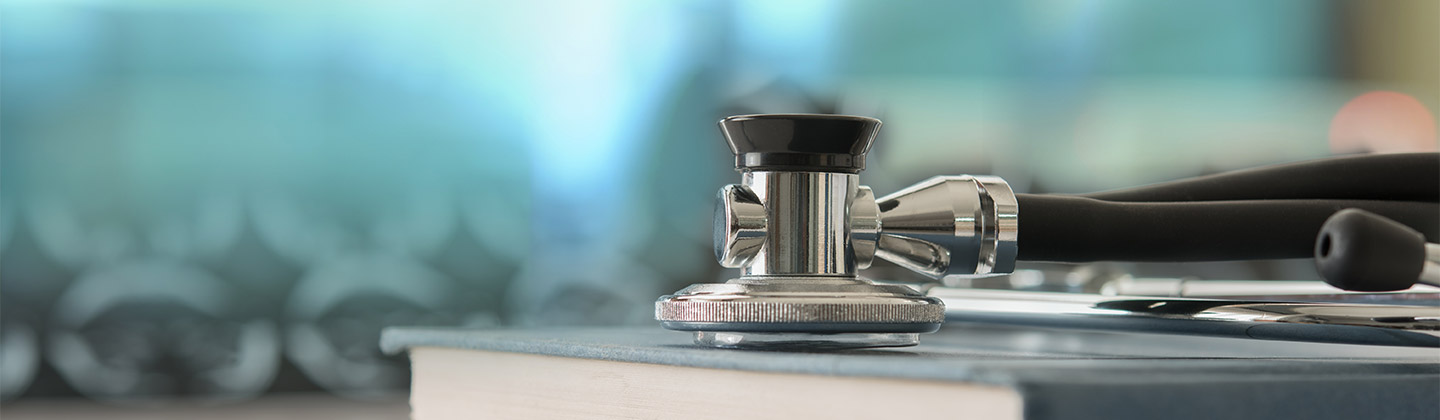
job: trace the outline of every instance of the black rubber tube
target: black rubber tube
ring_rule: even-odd
[[[1356,200],[1266,200],[1165,203],[1131,203],[1106,201],[1076,196],[1017,194],[1019,208],[1018,259],[1029,261],[1080,262],[1103,261],[1164,261],[1175,262],[1299,258],[1312,258],[1316,236],[1326,219],[1341,209],[1358,208],[1381,215],[1416,229],[1432,241],[1440,236],[1440,203],[1400,201]]]
[[[1079,195],[1085,197],[1109,201],[1140,202],[1211,201],[1288,199],[1420,201],[1440,202],[1440,153],[1394,154],[1346,156],[1227,172],[1131,188]]]

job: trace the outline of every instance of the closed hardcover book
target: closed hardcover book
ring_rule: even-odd
[[[951,324],[914,347],[837,351],[761,351],[695,347],[690,335],[654,327],[484,330],[398,328],[385,331],[381,347],[392,353],[408,351],[413,364],[412,417],[417,420],[496,418],[683,418],[687,419],[902,418],[1017,419],[1301,419],[1440,419],[1440,349],[1287,342],[1224,338]]]

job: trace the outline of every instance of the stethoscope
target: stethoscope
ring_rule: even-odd
[[[878,199],[857,177],[881,122],[872,118],[834,115],[773,114],[733,116],[720,121],[720,127],[735,156],[742,182],[722,188],[717,196],[714,225],[716,258],[723,266],[741,269],[741,276],[724,283],[696,284],[656,301],[656,318],[668,329],[694,332],[698,344],[731,348],[904,346],[917,343],[919,334],[937,330],[946,317],[945,301],[902,285],[878,284],[857,275],[877,257],[935,279],[1010,273],[1018,261],[1090,262],[1095,261],[1205,261],[1294,258],[1314,258],[1327,282],[1342,289],[1369,291],[1403,290],[1419,282],[1440,284],[1440,247],[1424,239],[1440,237],[1440,154],[1407,154],[1348,156],[1224,173],[1134,188],[1079,195],[1015,193],[1003,179],[992,176],[937,176]],[[1434,322],[1353,326],[1410,330],[1440,330],[1440,316]],[[1395,306],[1370,305],[1371,309],[1393,315]],[[1347,305],[1349,317],[1368,305]],[[1440,332],[1430,336],[1440,346]]]

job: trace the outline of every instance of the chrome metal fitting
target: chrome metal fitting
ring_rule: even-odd
[[[914,333],[931,332],[938,328],[937,319],[943,318],[944,307],[933,299],[920,296],[911,288],[897,285],[878,285],[856,279],[794,279],[786,278],[752,279],[741,278],[725,283],[706,283],[692,285],[657,304],[657,317],[664,319],[668,328],[686,330],[719,330],[741,332],[799,332],[822,333],[865,332],[872,333]]]
[[[857,270],[868,267],[877,256],[936,279],[958,275],[985,275],[1013,271],[1017,229],[1015,196],[1003,179],[981,176],[937,177],[877,200],[870,188],[859,185],[858,173],[881,122],[872,118],[828,115],[753,115],[724,118],[719,124],[734,153],[743,182],[722,188],[716,198],[714,254],[722,266],[743,269],[740,277],[721,284],[696,284],[656,302],[656,317],[666,328],[696,332],[696,343],[724,347],[858,347],[914,345],[920,333],[937,330],[944,317],[943,303],[904,286],[878,285],[857,276]]]
[[[938,280],[950,276],[971,276],[1009,273],[1014,270],[1017,252],[1018,224],[1018,204],[1015,194],[1003,179],[992,176],[959,175],[934,177],[877,200],[880,226],[876,253],[881,258]]]

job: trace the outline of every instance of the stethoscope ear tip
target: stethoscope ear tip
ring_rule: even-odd
[[[1418,282],[1430,282],[1428,278],[1440,273],[1429,273],[1427,268],[1436,264],[1428,255],[1427,247],[1437,247],[1427,243],[1423,234],[1405,225],[1377,214],[1358,209],[1351,208],[1339,211],[1326,220],[1316,237],[1314,256],[1317,269],[1328,284],[1348,291],[1383,292],[1405,290],[1412,287]]]

